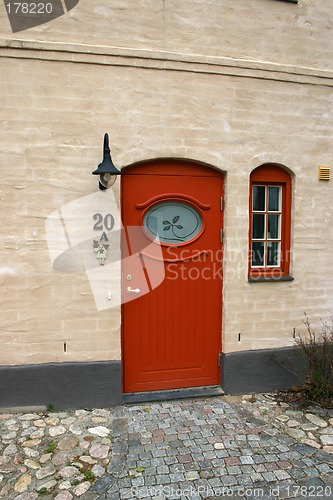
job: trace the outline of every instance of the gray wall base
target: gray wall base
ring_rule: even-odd
[[[79,363],[56,363],[33,365],[11,366],[0,366],[0,407],[12,407],[51,406],[55,409],[100,408],[105,408],[119,405],[123,402],[121,369],[121,361],[107,361],[103,362]],[[266,392],[278,389],[288,389],[294,385],[300,387],[307,373],[307,363],[299,348],[295,347],[289,348],[245,351],[223,354],[221,372],[222,388],[226,394],[242,394],[256,392]],[[124,395],[125,402],[135,401],[147,401],[144,394],[134,395]],[[164,391],[159,394],[152,394],[155,400],[166,400],[171,398],[170,391]]]
[[[147,392],[129,393],[123,395],[123,399],[124,403],[152,402],[157,401],[162,401],[184,399],[188,398],[205,397],[209,397],[223,395],[224,393],[220,386],[206,386],[202,387],[196,387],[190,388]]]
[[[304,381],[307,371],[307,363],[301,350],[297,347],[289,347],[287,348],[245,351],[223,354],[221,372],[222,387],[226,394],[240,394],[266,392],[279,389],[284,390],[289,389],[293,386],[300,386]]]
[[[122,403],[121,361],[109,361],[107,362],[75,363],[55,363],[34,365],[12,366],[0,366],[0,407],[33,406],[46,406],[51,405],[55,409],[99,408],[115,406]]]

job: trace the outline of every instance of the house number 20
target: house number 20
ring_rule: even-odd
[[[93,230],[100,231],[102,231],[106,229],[107,231],[111,231],[114,225],[114,217],[110,214],[105,215],[103,219],[103,215],[99,213],[95,213],[92,218],[96,221],[93,226]]]

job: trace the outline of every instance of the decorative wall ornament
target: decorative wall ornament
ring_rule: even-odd
[[[100,265],[103,266],[107,257],[107,251],[110,245],[105,243],[104,243],[101,238],[100,240],[94,240],[93,243],[93,248]]]

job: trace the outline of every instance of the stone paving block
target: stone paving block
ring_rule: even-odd
[[[299,443],[297,443],[292,446],[292,450],[300,452],[302,456],[311,456],[316,454],[317,452],[317,450],[308,445]]]
[[[274,471],[279,468],[278,467],[277,463],[273,462],[268,462],[270,463],[265,463],[265,467],[267,471]]]
[[[142,476],[138,476],[140,477],[133,477],[131,480],[132,487],[139,487],[144,486],[144,477]]]
[[[171,481],[170,476],[167,474],[161,474],[156,477],[156,480],[158,485],[161,484],[161,485],[165,484],[169,484]]]
[[[108,490],[116,481],[115,477],[114,477],[110,475],[106,475],[98,480],[97,482],[92,485],[91,490],[99,494],[101,494]]]
[[[237,481],[240,486],[249,488],[253,486],[251,475],[249,474],[242,474],[238,476],[236,476]]]
[[[174,457],[178,455],[179,454],[179,450],[175,447],[176,448],[171,448],[167,450],[167,457]]]
[[[250,474],[254,472],[255,472],[255,470],[253,466],[251,465],[244,465],[240,466],[240,467],[242,474]]]
[[[209,450],[210,451],[204,451],[203,454],[204,458],[210,460],[217,458],[217,454],[213,451]]]
[[[145,484],[146,487],[153,486],[155,486],[157,484],[157,480],[155,475],[151,475],[144,478]]]
[[[303,461],[307,466],[312,467],[314,464],[315,463],[314,460],[311,459],[307,457],[303,458]]]
[[[164,456],[164,461],[166,465],[172,465],[178,463],[178,461],[176,457],[174,456],[166,456],[165,458]]]
[[[331,454],[326,453],[321,451],[318,451],[316,455],[316,459],[319,461],[322,461],[323,463],[327,463],[332,465],[333,467],[333,455]]]
[[[185,472],[185,469],[184,464],[178,463],[174,464],[173,463],[170,467],[170,472],[175,473],[181,472]]]
[[[120,493],[112,493],[114,492],[109,493],[106,497],[107,500],[115,500],[120,498],[122,500],[133,499],[133,493],[131,489],[123,488]]]
[[[158,466],[157,469],[157,474],[169,474],[169,467],[166,465],[162,465],[164,466]]]
[[[325,484],[321,478],[316,477],[316,478],[311,477],[313,478],[306,477],[306,478],[298,480],[297,485],[302,488],[304,489],[302,490],[308,494],[309,494],[311,490],[313,494],[316,492],[316,488],[320,489],[324,487],[326,485]]]
[[[227,469],[228,474],[233,475],[237,475],[241,473],[241,468],[238,466],[228,466]]]
[[[310,478],[319,476],[318,475],[317,469],[313,467],[314,468],[304,468],[303,470],[306,476],[308,476]]]
[[[119,480],[117,483],[120,489],[123,488],[127,488],[131,487],[131,479],[129,477],[125,477],[125,478]]]
[[[237,484],[237,480],[234,477],[230,476],[223,476],[222,479],[223,484],[226,486],[230,486],[235,485]]]
[[[250,474],[250,477],[253,483],[257,483],[264,480],[263,476],[259,473],[258,472],[256,473]]]
[[[319,472],[324,474],[332,472],[333,469],[328,464],[324,463],[325,464],[317,464],[316,467]]]
[[[253,464],[253,466],[252,466],[254,470],[255,471],[260,473],[261,472],[266,472],[267,470],[265,464]]]
[[[224,459],[224,461],[227,466],[236,465],[240,465],[241,463],[241,459],[237,457],[228,457]]]
[[[124,468],[125,461],[125,457],[119,456],[117,458],[117,456],[113,458],[112,458],[108,466],[108,472],[111,474],[116,474],[121,472]]]
[[[266,461],[269,462],[274,462],[278,461],[278,457],[274,454],[267,454],[266,456],[265,454]]]
[[[289,478],[291,477],[289,473],[284,470],[275,470],[274,473],[278,480],[290,479]]]
[[[322,475],[320,479],[321,479],[324,485],[324,489],[326,493],[326,494],[331,493],[333,499],[333,480],[332,475]]]
[[[218,487],[223,487],[224,485],[221,479],[222,478],[217,477],[213,477],[209,479],[208,480],[209,485],[215,488]]]
[[[152,453],[153,457],[156,458],[161,457],[165,457],[166,455],[166,451],[163,449],[155,449],[157,450],[153,450]]]
[[[263,472],[262,475],[267,482],[275,482],[277,478],[276,477],[274,473],[270,472]]]
[[[183,447],[183,443],[178,439],[178,436],[177,439],[170,442],[169,441],[169,446],[173,448],[178,448],[176,449]]]
[[[123,435],[127,430],[127,420],[124,418],[117,418],[119,419],[114,419],[112,423],[112,435],[114,436],[119,435]]]
[[[164,459],[160,457],[155,458],[151,459],[150,464],[155,467],[161,466],[165,465]]]

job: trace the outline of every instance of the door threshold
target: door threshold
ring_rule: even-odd
[[[127,404],[145,402],[164,401],[189,398],[206,397],[221,396],[225,394],[221,386],[200,386],[202,387],[185,388],[168,390],[154,391],[143,392],[129,393],[123,394],[123,403]]]

